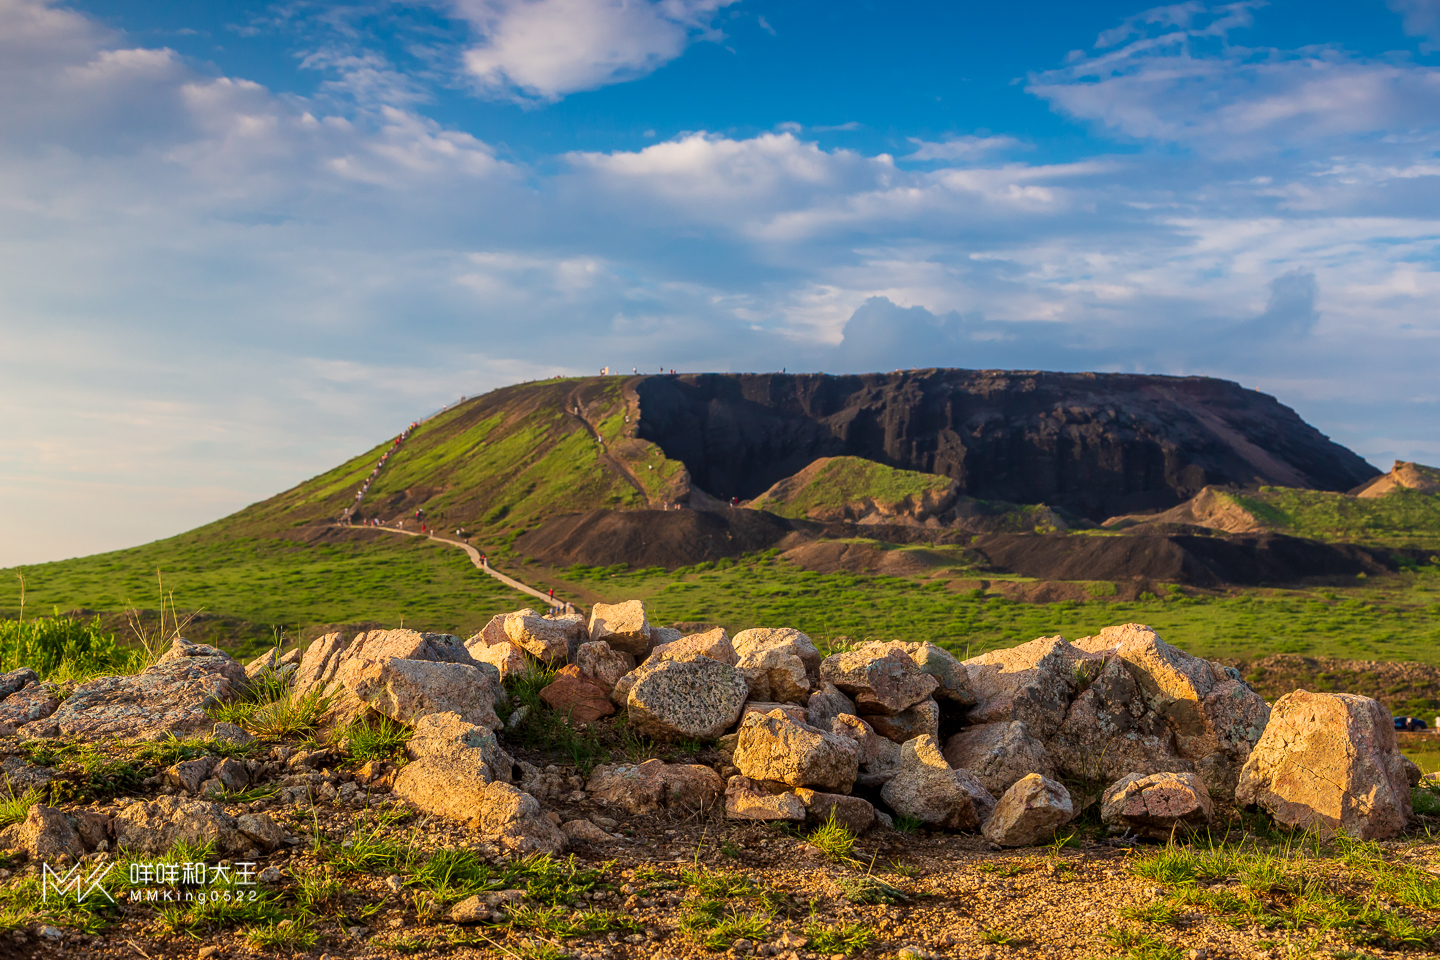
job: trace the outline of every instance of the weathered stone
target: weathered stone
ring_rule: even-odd
[[[498,843],[505,851],[515,854],[557,854],[564,851],[567,845],[566,837],[550,819],[545,816],[538,801],[532,796],[504,783],[494,782],[482,787],[470,821],[483,840]]]
[[[737,664],[738,658],[728,633],[722,628],[718,627],[704,632],[683,636],[676,640],[657,645],[652,649],[648,663],[666,659],[677,660],[689,659],[695,656],[704,656],[732,665]]]
[[[881,736],[862,718],[847,714],[842,714],[831,720],[830,732],[853,739],[860,749],[860,772],[857,777],[856,784],[863,787],[879,787],[894,776],[900,770],[901,745]]]
[[[61,704],[60,688],[50,683],[31,683],[5,697],[0,703],[0,736],[11,736],[18,728],[32,722],[51,717]]]
[[[279,847],[286,838],[286,832],[281,826],[274,822],[268,814],[260,813],[245,813],[236,818],[236,828],[258,848],[263,851],[270,851]]]
[[[740,735],[733,761],[742,775],[751,779],[781,782],[793,787],[808,786],[836,792],[848,793],[857,778],[861,748],[850,738],[810,727],[794,720],[779,709],[765,715],[753,714],[746,716],[740,727]]]
[[[456,923],[475,923],[487,921],[502,916],[509,908],[522,902],[526,895],[525,891],[512,889],[492,892],[471,896],[452,907],[447,918]]]
[[[1298,690],[1281,698],[1274,706],[1267,727],[1243,767],[1236,792],[1237,803],[1262,806],[1278,823],[1331,835],[1342,828],[1352,838],[1367,840],[1387,839],[1402,833],[1412,813],[1411,790],[1418,774],[1399,752],[1391,714],[1375,700],[1358,695],[1319,693]]]
[[[641,669],[629,673],[618,679],[610,693],[611,702],[619,708],[625,708],[628,704],[629,691],[640,677]]]
[[[650,630],[650,636],[652,653],[655,646],[671,643],[682,639],[684,635],[683,631],[672,627],[658,627],[651,625]]]
[[[593,606],[589,626],[590,640],[605,640],[613,648],[641,658],[649,653],[652,643],[649,624],[644,603],[638,599],[616,604],[597,603]]]
[[[0,701],[1,701],[30,684],[37,683],[39,679],[35,671],[27,667],[22,667],[0,675]]]
[[[939,739],[940,706],[933,700],[926,699],[915,705],[894,715],[876,714],[866,714],[867,719],[877,734],[896,743],[901,744],[920,735],[928,735]]]
[[[476,661],[459,638],[447,634],[423,633],[408,629],[356,631],[347,629],[324,635],[313,642],[306,650],[296,675],[294,689],[297,695],[303,695],[316,688],[331,694],[338,689],[337,681],[343,668],[353,661],[378,661],[392,658],[397,659],[474,665]]]
[[[775,650],[795,656],[801,660],[807,672],[813,675],[819,668],[823,658],[808,636],[793,628],[752,628],[739,632],[733,639],[734,652],[740,657],[763,650]]]
[[[1055,776],[1054,766],[1043,744],[1031,737],[1024,721],[1001,722],[969,727],[946,740],[943,755],[950,766],[968,770],[994,797],[1000,797],[1015,783],[1031,774],[1038,774],[1047,778]]]
[[[212,729],[212,738],[221,742],[242,745],[254,742],[256,737],[241,727],[231,722],[222,721],[216,723]]]
[[[854,650],[829,656],[819,666],[820,677],[852,697],[862,714],[897,714],[928,698],[939,685],[933,677],[923,674],[906,653],[894,649],[878,656],[878,651]]]
[[[1092,785],[1078,798],[1083,806],[1097,800],[1103,787],[1129,773],[1194,772],[1194,763],[1178,755],[1170,727],[1149,706],[1125,661],[1111,654],[1085,688],[1073,701],[1064,721],[1046,746],[1060,771],[1080,783]],[[1096,664],[1086,663],[1084,668],[1093,670]]]
[[[112,815],[82,808],[74,811],[66,817],[72,821],[75,830],[85,848],[90,850],[108,849],[112,835],[111,827],[113,819]]]
[[[479,633],[465,641],[466,650],[475,661],[487,663],[497,668],[502,681],[513,675],[524,674],[530,667],[522,650],[508,638],[504,626],[505,614],[495,616]]]
[[[333,686],[341,693],[332,714],[338,722],[362,715],[368,709],[408,725],[426,714],[453,712],[466,721],[498,730],[501,724],[495,712],[495,703],[505,696],[497,670],[488,663],[416,660],[387,657],[376,659],[352,657],[337,674]],[[459,652],[469,658],[462,647]]]
[[[726,818],[769,821],[784,820],[800,822],[806,820],[806,809],[802,801],[793,792],[771,792],[764,785],[744,776],[732,776],[727,783],[725,792]]]
[[[655,758],[638,765],[630,764],[599,765],[593,771],[585,787],[592,800],[616,806],[633,815],[649,814],[663,808],[678,812],[703,811],[715,804],[725,789],[725,783],[712,768],[697,764],[668,764]]]
[[[803,702],[809,693],[810,687],[805,665],[799,657],[783,649],[771,647],[748,650],[739,655],[736,666],[745,677],[751,695],[755,700],[782,702]]]
[[[243,790],[249,783],[249,776],[245,765],[242,761],[232,758],[226,758],[216,763],[211,773],[212,777],[220,781],[227,791],[237,792]]]
[[[635,660],[630,654],[615,650],[605,641],[590,641],[580,645],[576,650],[575,664],[579,676],[596,684],[603,688],[607,696],[620,679],[635,668]]]
[[[436,759],[452,764],[454,770],[468,771],[469,778],[485,782],[495,781],[512,782],[514,760],[503,750],[491,729],[468,722],[454,712],[425,715],[415,722],[411,739],[406,744],[406,755],[413,760]]]
[[[822,792],[803,787],[795,790],[794,795],[800,799],[806,810],[806,821],[813,824],[824,824],[833,816],[836,823],[858,834],[868,831],[875,823],[875,810],[872,804],[862,798],[839,794]]]
[[[33,789],[47,787],[55,777],[55,771],[47,767],[29,764],[21,756],[9,756],[0,762],[0,781],[7,785],[10,791],[18,795]]]
[[[220,780],[213,778],[209,778],[201,783],[196,793],[199,797],[209,799],[222,799],[225,792],[225,786]]]
[[[579,677],[579,668],[573,665],[561,669],[554,680],[540,691],[539,696],[552,709],[575,722],[591,722],[615,713],[615,707],[610,701],[605,688],[599,684]]]
[[[618,839],[589,820],[585,819],[567,821],[560,825],[561,832],[572,842],[584,842],[594,844],[606,844],[614,842]]]
[[[1017,780],[1003,792],[990,818],[985,822],[982,832],[991,842],[1003,847],[1030,846],[1049,839],[1055,831],[1073,818],[1075,812],[1069,792],[1062,784],[1038,773],[1031,773]]]
[[[185,761],[180,761],[165,770],[165,779],[170,785],[191,794],[199,794],[202,783],[211,778],[211,774],[216,762],[216,758],[207,756]]]
[[[516,645],[546,664],[565,663],[571,659],[579,645],[590,640],[584,619],[579,614],[543,615],[527,608],[505,616],[504,627],[507,637]]]
[[[774,710],[780,710],[797,723],[808,724],[808,715],[806,709],[795,703],[782,703],[770,701],[758,701],[752,700],[746,702],[742,710],[741,719],[743,723],[745,715],[753,713],[767,714]]]
[[[570,789],[565,776],[557,765],[548,765],[543,769],[521,760],[517,765],[520,772],[518,785],[521,790],[539,799],[557,799],[568,793]]]
[[[155,854],[164,853],[180,842],[198,846],[213,842],[217,851],[222,854],[240,853],[250,848],[253,842],[238,830],[236,819],[228,815],[220,803],[198,800],[186,800],[172,796],[162,796],[152,801],[138,801],[127,804],[118,811],[113,822],[116,845],[138,853]]]
[[[952,769],[946,762],[934,737],[921,736],[902,745],[900,770],[882,788],[881,794],[886,803],[895,813],[950,830],[975,831],[988,819],[994,808],[995,800],[981,783],[966,771]]]
[[[748,690],[744,677],[736,668],[707,657],[687,661],[665,661],[636,671],[637,678],[629,689],[627,707],[630,723],[643,733],[658,738],[711,740],[723,733],[736,721],[747,698]]]
[[[101,677],[79,684],[48,719],[35,722],[50,726],[56,735],[95,739],[109,735],[129,739],[154,739],[173,734],[179,736],[208,732],[215,722],[207,711],[240,693],[248,682],[242,665],[225,655],[189,655],[193,652],[215,650],[208,646],[191,644],[177,638],[167,656],[137,675]]]
[[[1213,818],[1213,804],[1200,778],[1193,774],[1167,772],[1147,775],[1131,774],[1118,781],[1105,791],[1101,801],[1101,819],[1115,832],[1129,831],[1142,836],[1164,840],[1207,825]]]
[[[850,699],[833,684],[822,680],[807,702],[807,723],[821,729],[830,729],[831,720],[842,714],[857,715],[858,709]]]
[[[973,706],[975,698],[970,688],[969,674],[964,664],[951,654],[930,642],[874,641],[860,646],[857,650],[872,650],[887,653],[891,650],[898,650],[906,654],[922,672],[935,678],[939,684],[934,694],[937,699],[944,699],[963,707]]]
[[[84,856],[85,850],[81,839],[62,811],[38,803],[31,807],[25,820],[0,831],[0,848],[23,851],[34,861],[54,864],[77,861]]]
[[[1195,766],[1212,798],[1228,802],[1233,799],[1242,768],[1267,727],[1272,709],[1251,687],[1237,676],[1217,683],[1201,703],[1205,723],[1219,745],[1219,749],[1198,759]]]
[[[1064,720],[1077,682],[1077,670],[1098,669],[1102,658],[1071,645],[1061,637],[1043,637],[1015,647],[991,652],[965,661],[971,688],[977,702],[967,718],[974,724],[1018,720],[1024,721],[1034,737],[1047,742]]]
[[[303,654],[297,647],[284,652],[278,647],[273,647],[245,666],[247,676],[253,680],[257,678],[272,678],[287,680],[297,672]]]

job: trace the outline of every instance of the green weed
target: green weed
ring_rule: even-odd
[[[807,842],[818,849],[829,859],[836,862],[853,862],[852,853],[857,839],[854,833],[836,820],[835,810],[832,808],[825,822],[813,830],[806,838]]]
[[[358,718],[347,726],[343,734],[349,754],[354,759],[359,761],[391,759],[403,756],[405,745],[413,734],[411,728],[386,716]]]
[[[877,940],[876,932],[863,924],[839,924],[827,926],[814,922],[804,930],[805,936],[810,939],[809,949],[827,955],[856,953],[864,950]]]

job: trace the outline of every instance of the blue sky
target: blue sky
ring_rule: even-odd
[[[524,378],[611,368],[852,371],[930,365],[1143,371],[1224,376],[1272,394],[1384,469],[1395,458],[1440,462],[1440,274],[1440,0],[1205,5],[766,2],[707,0],[434,0],[428,3],[168,3],[0,1],[0,423],[0,566],[143,543],[208,521],[323,470],[443,403]]]

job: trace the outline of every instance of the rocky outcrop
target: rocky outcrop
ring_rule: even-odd
[[[61,704],[60,687],[50,683],[31,683],[5,697],[0,703],[0,736],[11,736],[20,727],[52,716]]]
[[[968,715],[972,724],[1019,720],[1025,722],[1032,736],[1048,741],[1064,721],[1081,671],[1100,667],[1100,658],[1066,642],[1063,637],[1044,637],[1010,648],[991,652],[964,661],[976,703]]]
[[[1312,693],[1300,690],[1281,698],[1275,705],[1268,725],[1241,771],[1235,799],[1241,804],[1261,806],[1279,823],[1331,835],[1342,828],[1350,837],[1367,840],[1392,838],[1402,832],[1412,813],[1411,788],[1419,779],[1419,771],[1399,752],[1391,715],[1378,703],[1370,698],[1347,694]]]
[[[114,817],[113,830],[117,847],[127,848],[137,853],[158,854],[167,852],[177,843],[186,843],[196,847],[212,842],[221,854],[241,853],[255,845],[256,840],[242,831],[235,817],[227,814],[222,804],[201,800],[186,800],[171,796],[163,796],[149,802],[137,801],[122,807]]]

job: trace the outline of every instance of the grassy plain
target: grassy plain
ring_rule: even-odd
[[[750,505],[783,516],[795,518],[837,513],[849,506],[869,500],[880,504],[897,505],[908,498],[918,501],[927,494],[937,498],[950,488],[952,481],[944,476],[894,468],[861,458],[847,456],[830,458],[818,465],[813,464],[800,475],[811,474],[804,483],[792,485],[794,478],[785,484],[792,487],[776,498],[762,496]]]

